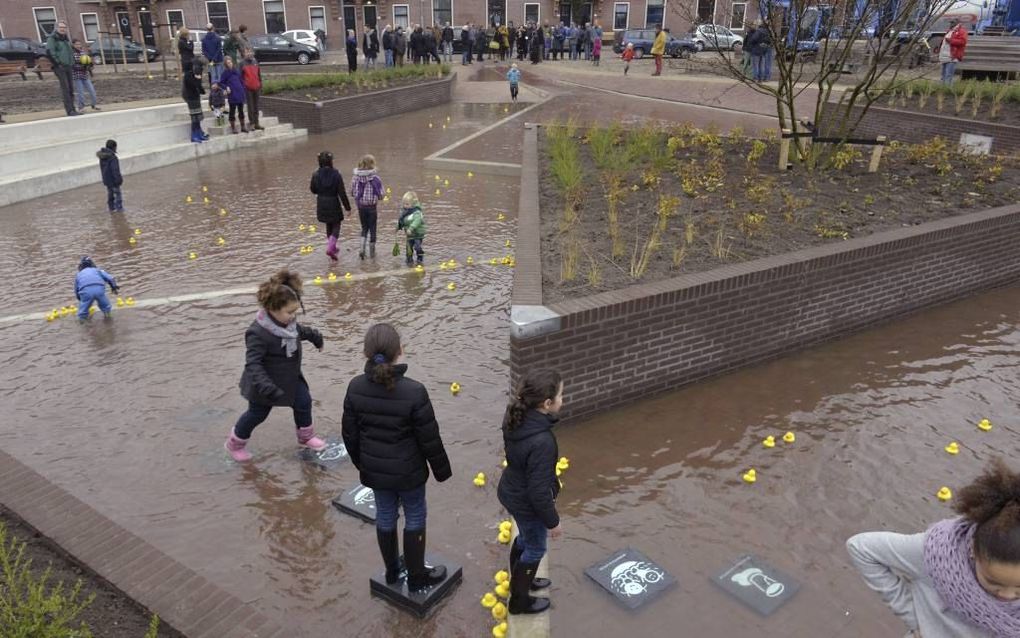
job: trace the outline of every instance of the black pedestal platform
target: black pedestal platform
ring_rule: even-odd
[[[385,571],[381,570],[371,577],[371,593],[421,618],[425,617],[444,597],[451,593],[462,578],[462,567],[438,555],[426,553],[426,565],[444,565],[447,570],[447,578],[442,582],[422,592],[409,592],[406,585],[406,573],[402,573],[401,578],[398,582],[392,585],[388,585],[385,580]]]

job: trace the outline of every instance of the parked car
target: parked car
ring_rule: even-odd
[[[290,30],[282,33],[283,36],[288,37],[299,43],[315,47],[321,51],[321,48],[317,38],[312,30]]]
[[[118,37],[103,37],[100,47],[100,41],[91,43],[90,48],[96,63],[111,63],[144,62],[147,54],[149,62],[154,61],[160,54],[155,47],[148,46],[144,47],[137,43]]]
[[[23,62],[29,67],[34,66],[37,58],[42,57],[46,57],[46,50],[45,45],[23,38],[0,38],[0,60],[12,62],[16,61]]]
[[[738,47],[742,46],[743,40],[742,36],[721,25],[717,25],[702,24],[696,26],[691,33],[691,37],[694,41],[699,52],[706,49],[721,50],[734,50]]]
[[[272,62],[295,61],[303,65],[307,64],[311,61],[320,59],[320,52],[318,47],[300,43],[288,37],[279,34],[249,36],[249,41],[255,53],[256,59],[260,62]]]
[[[613,51],[618,54],[622,52],[625,47],[626,43],[634,43],[634,58],[641,58],[646,54],[650,54],[655,37],[655,29],[634,29],[636,30],[617,31],[614,37]],[[672,35],[667,31],[667,40],[664,54],[674,58],[681,57],[687,57],[698,51],[697,45],[691,37],[678,38]]]

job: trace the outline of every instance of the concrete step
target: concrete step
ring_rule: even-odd
[[[243,135],[256,136],[265,134],[271,130],[277,132],[287,131],[293,129],[293,125],[289,123],[279,123],[275,118],[267,118],[259,121],[265,130],[263,131],[253,131]],[[229,124],[230,123],[220,126],[213,124],[207,125],[203,122],[203,129],[211,136],[232,135]],[[269,122],[270,119],[275,121]]]
[[[118,131],[156,125],[173,121],[178,113],[187,113],[186,105],[182,102],[177,104],[155,106],[126,110],[91,112],[75,117],[64,117],[3,125],[2,137],[5,150],[13,148],[36,148],[44,144],[108,135],[110,131]]]
[[[126,176],[172,164],[261,143],[279,143],[289,140],[302,139],[308,135],[306,129],[294,129],[288,125],[277,125],[257,133],[246,135],[223,135],[198,145],[187,141],[187,124],[182,123],[185,134],[176,142],[159,146],[148,145],[144,150],[127,150],[119,155],[122,174]],[[0,207],[48,194],[81,187],[102,182],[97,160],[93,155],[90,161],[66,162],[58,167],[50,167],[20,173],[16,175],[0,175]],[[131,189],[131,180],[126,178],[126,188]]]

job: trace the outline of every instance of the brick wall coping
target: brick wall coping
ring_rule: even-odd
[[[160,617],[161,621],[190,638],[289,638],[297,633],[295,627],[284,628],[242,601],[109,519],[5,452],[0,449],[0,502],[42,535],[52,540],[61,549],[124,594]],[[104,635],[103,628],[96,628],[96,635]]]

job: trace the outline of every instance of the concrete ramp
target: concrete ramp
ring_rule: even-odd
[[[5,125],[0,130],[4,144],[0,149],[0,206],[101,182],[96,152],[109,139],[117,139],[122,174],[128,175],[196,158],[232,150],[247,145],[303,138],[308,133],[270,117],[260,118],[265,130],[247,134],[228,135],[223,127],[212,126],[213,120],[207,116],[202,125],[213,137],[200,145],[190,142],[190,124],[186,105],[182,103],[64,117]]]

